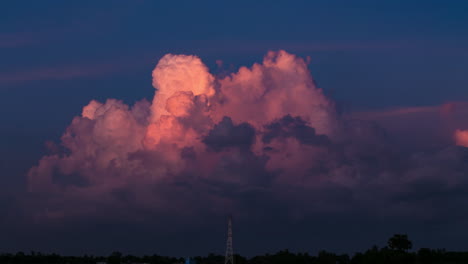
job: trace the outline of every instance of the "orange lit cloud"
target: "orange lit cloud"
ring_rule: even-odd
[[[89,199],[108,200],[115,190],[125,189],[134,192],[142,192],[135,197],[141,205],[159,195],[149,192],[149,187],[176,178],[189,171],[207,179],[223,179],[244,184],[254,180],[260,172],[248,171],[254,168],[267,175],[276,170],[284,170],[284,175],[294,172],[302,179],[307,170],[303,165],[309,163],[308,158],[322,154],[326,145],[308,143],[322,141],[335,135],[339,124],[333,103],[316,87],[304,60],[286,52],[268,52],[262,64],[254,64],[251,68],[241,67],[238,72],[217,80],[198,57],[194,56],[168,54],[161,58],[153,71],[153,85],[156,91],[151,104],[144,100],[130,107],[119,100],[109,99],[104,103],[93,100],[83,108],[81,116],[75,117],[61,139],[62,145],[68,152],[43,157],[37,165],[30,170],[28,177],[29,187],[32,192],[42,192],[73,197],[84,195]],[[240,176],[229,168],[235,164],[245,170]],[[262,141],[263,133],[269,133],[268,139]],[[293,123],[282,117],[294,117]],[[294,182],[285,176],[281,181]],[[277,126],[292,126],[280,130]]]
[[[468,130],[461,130],[457,129],[455,132],[455,138],[456,144],[460,146],[467,147],[468,149]]]
[[[151,121],[157,121],[160,116],[165,114],[169,114],[168,109],[176,110],[172,107],[175,103],[174,97],[169,103],[169,108],[167,108],[167,100],[172,97],[178,92],[191,92],[193,96],[203,95],[210,97],[214,95],[215,91],[213,85],[214,77],[209,73],[207,68],[198,57],[194,56],[178,55],[166,54],[159,62],[153,72],[153,86],[158,90],[153,100]],[[179,98],[183,100],[181,96]],[[186,107],[186,105],[181,107]]]
[[[45,156],[28,172],[28,185],[31,194],[47,198],[35,213],[40,217],[54,216],[69,217],[88,215],[105,214],[105,209],[119,211],[134,217],[144,212],[167,212],[177,208],[176,213],[206,210],[217,213],[248,207],[244,200],[226,194],[224,188],[245,193],[279,197],[291,208],[302,208],[295,195],[307,197],[308,208],[314,210],[322,206],[321,198],[340,191],[358,192],[357,199],[371,195],[385,197],[388,192],[421,180],[439,181],[440,170],[450,168],[440,163],[437,168],[431,168],[438,160],[457,159],[459,154],[450,149],[438,155],[422,155],[410,158],[404,168],[388,141],[384,130],[374,123],[338,114],[333,101],[325,96],[322,90],[316,87],[305,60],[284,51],[268,52],[262,62],[249,67],[242,67],[236,72],[223,77],[214,76],[197,56],[167,54],[159,61],[153,71],[154,98],[150,102],[142,100],[130,106],[116,99],[109,99],[104,102],[93,100],[83,107],[81,116],[75,117],[62,136],[61,143],[64,151]],[[452,116],[459,107],[452,105],[440,109],[431,107],[399,110],[376,115],[388,117],[441,112],[443,117]],[[327,209],[340,207],[341,202],[334,199]],[[455,173],[451,181],[462,181]],[[382,185],[388,189],[376,192]]]

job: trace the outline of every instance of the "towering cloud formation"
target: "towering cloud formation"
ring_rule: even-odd
[[[246,197],[255,197],[263,203],[262,208],[268,208],[267,203],[278,199],[297,216],[314,210],[339,210],[354,202],[376,207],[376,201],[393,199],[395,192],[411,192],[411,186],[420,186],[426,179],[432,182],[445,181],[433,173],[438,168],[428,169],[436,163],[446,171],[444,177],[454,183],[467,181],[449,164],[457,164],[456,169],[468,169],[464,161],[465,150],[449,149],[441,153],[414,155],[397,153],[382,129],[371,122],[354,120],[337,115],[333,102],[315,85],[304,60],[286,52],[268,52],[262,64],[239,68],[238,72],[222,78],[215,78],[197,56],[167,54],[160,60],[153,72],[153,86],[157,89],[152,103],[143,100],[129,106],[118,100],[110,99],[103,103],[92,100],[83,110],[81,116],[75,117],[61,138],[62,152],[45,156],[28,173],[29,188],[39,206],[35,214],[40,219],[72,216],[107,215],[111,213],[128,214],[139,219],[145,218],[147,212],[162,212],[174,214],[208,211],[212,213],[240,210],[250,214],[252,205]],[[468,145],[467,131],[457,131],[456,137],[459,145]]]
[[[221,115],[231,116],[235,122],[245,121],[253,124],[259,128],[273,120],[282,118],[286,115],[299,116],[314,127],[318,133],[330,135],[334,132],[336,119],[334,105],[329,99],[325,97],[321,89],[316,87],[304,60],[283,51],[270,52],[266,55],[262,64],[254,64],[250,69],[245,67],[240,68],[239,72],[220,80],[220,96],[223,102],[220,106],[218,111],[214,113],[219,121]]]
[[[188,115],[187,111],[189,110],[191,103],[190,95],[195,96],[202,95],[208,97],[213,96],[215,92],[214,87],[214,77],[209,73],[207,68],[198,57],[194,56],[179,55],[167,54],[161,59],[152,73],[153,79],[153,85],[158,91],[155,96],[151,107],[152,111],[151,121],[156,123],[161,115],[172,114],[176,116],[183,115]]]

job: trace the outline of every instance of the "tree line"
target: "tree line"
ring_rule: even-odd
[[[370,249],[364,252],[356,253],[351,256],[347,254],[337,254],[325,251],[321,251],[316,255],[311,255],[308,253],[294,253],[287,250],[283,250],[276,253],[257,256],[250,258],[246,258],[239,255],[234,255],[234,260],[235,264],[447,264],[468,263],[468,252],[452,252],[441,249],[434,249],[422,248],[416,251],[410,251],[412,248],[412,243],[405,234],[396,234],[388,240],[387,246],[380,248],[374,246]],[[115,252],[108,256],[61,256],[57,254],[44,254],[37,252],[33,252],[26,254],[22,252],[14,254],[0,254],[0,263],[11,264],[94,264],[98,263],[117,264],[145,263],[154,264],[183,264],[187,261],[183,258],[179,258],[155,255],[147,256],[142,256],[124,255],[119,252]],[[202,264],[224,264],[224,256],[211,254],[207,256],[199,256],[191,258],[191,263]]]

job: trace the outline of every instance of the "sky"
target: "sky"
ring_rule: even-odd
[[[468,76],[468,19],[464,12],[468,7],[467,1],[366,1],[171,1],[9,1],[0,7],[0,232],[0,252],[37,251],[71,254],[109,254],[116,249],[126,253],[183,256],[225,252],[226,215],[233,214],[234,252],[249,256],[285,249],[315,253],[322,249],[350,253],[375,245],[384,246],[387,238],[396,233],[407,233],[415,246],[466,250],[468,215]]]

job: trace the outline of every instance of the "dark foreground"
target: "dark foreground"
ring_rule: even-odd
[[[452,264],[459,263],[468,264],[468,252],[452,252],[439,249],[436,250],[432,249],[422,248],[417,251],[410,251],[413,245],[406,235],[396,235],[388,240],[388,246],[381,248],[375,246],[368,250],[362,253],[357,253],[351,256],[346,254],[338,255],[331,252],[321,251],[316,256],[305,253],[294,253],[287,250],[280,251],[274,254],[269,254],[247,258],[243,257],[239,255],[235,255],[235,264],[348,264],[439,264]],[[211,254],[204,257],[194,257],[188,261],[182,258],[167,257],[156,255],[139,257],[130,255],[123,255],[117,251],[107,257],[85,256],[78,257],[74,256],[62,256],[55,254],[43,254],[35,252],[28,254],[20,252],[15,254],[0,254],[0,264],[6,263],[25,264],[31,263],[38,264],[87,264],[104,263],[111,264],[124,263],[181,264],[187,263],[194,264],[224,264],[224,256]]]

